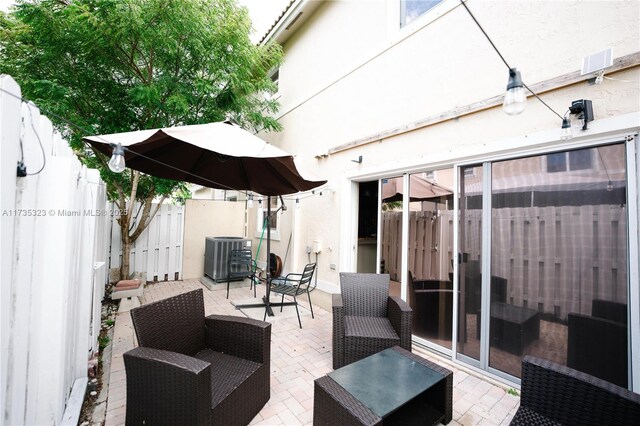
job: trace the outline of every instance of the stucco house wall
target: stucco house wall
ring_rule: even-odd
[[[302,200],[300,210],[290,209],[281,221],[296,224],[292,246],[292,269],[300,269],[308,260],[305,247],[315,239],[321,239],[325,248],[318,256],[318,275],[328,291],[337,291],[338,272],[354,269],[352,225],[346,205],[352,204],[351,181],[447,165],[473,158],[559,143],[560,119],[531,96],[524,114],[507,117],[499,106],[404,133],[397,131],[404,126],[503,94],[507,79],[507,69],[458,1],[447,0],[403,29],[399,29],[394,16],[397,1],[344,1],[324,2],[284,42],[285,62],[280,69],[280,119],[285,131],[261,136],[295,155],[302,172],[327,179],[333,191],[332,197],[312,197]],[[614,59],[640,52],[639,2],[524,2],[471,0],[467,3],[512,67],[518,67],[529,86],[578,71],[584,56],[613,46]],[[616,126],[605,119],[627,117],[623,122],[638,126],[640,67],[636,66],[612,74],[601,85],[573,84],[540,95],[555,110],[563,114],[574,99],[592,99],[596,118],[588,131],[577,134],[583,138]],[[370,137],[375,142],[337,152],[332,149]],[[273,244],[274,252],[284,252],[286,241]],[[363,155],[361,164],[352,161]]]
[[[357,270],[357,233],[358,183],[383,178],[474,163],[582,147],[615,136],[616,140],[638,133],[640,126],[640,2],[470,0],[466,2],[511,66],[521,71],[524,82],[537,92],[552,109],[562,116],[575,99],[592,99],[595,119],[585,132],[574,126],[574,138],[567,142],[560,140],[561,119],[531,96],[524,113],[508,117],[500,108],[509,75],[505,66],[458,0],[446,0],[402,29],[399,25],[399,0],[377,1],[296,1],[264,38],[282,43],[286,60],[279,70],[279,100],[282,105],[277,117],[285,130],[260,136],[294,155],[304,177],[328,179],[328,191],[284,197],[289,208],[279,219],[285,232],[271,244],[274,253],[290,253],[286,271],[300,270],[309,260],[318,262],[318,287],[312,300],[329,309],[331,293],[339,291],[339,272]],[[584,56],[612,47],[614,65],[605,71],[605,80],[599,85],[586,81],[595,75],[580,77],[580,70]],[[630,199],[630,247],[638,247],[637,218],[640,201]],[[630,259],[631,305],[638,305],[638,262]],[[314,240],[321,241],[321,253],[306,253]],[[638,350],[640,335],[633,329],[632,347]],[[630,185],[638,188],[638,176],[630,175]],[[640,388],[640,374],[635,374],[635,387]],[[300,198],[300,209],[295,209],[296,197]],[[636,307],[630,320],[638,320]]]

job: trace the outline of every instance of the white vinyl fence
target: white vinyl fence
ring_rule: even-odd
[[[137,272],[145,272],[148,281],[161,281],[182,279],[182,269],[184,226],[184,207],[163,203],[153,220],[132,245],[130,259],[130,273]],[[120,268],[122,255],[122,248],[120,227],[114,216],[111,225],[111,251],[110,268]],[[133,209],[133,214],[136,219],[136,226],[141,216],[140,206],[138,202]],[[155,203],[151,211],[155,210]]]
[[[50,120],[41,115],[37,106],[20,102],[20,87],[10,76],[1,75],[0,90],[1,236],[1,324],[2,330],[0,399],[2,424],[39,424],[56,425],[76,423],[86,387],[88,362],[97,349],[97,335],[100,329],[101,302],[107,277],[106,263],[108,246],[105,187],[96,170],[88,170],[81,165],[68,146],[53,129]],[[17,177],[16,164],[23,157],[29,176]]]

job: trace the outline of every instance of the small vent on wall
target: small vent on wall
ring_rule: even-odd
[[[589,55],[583,58],[583,61],[581,75],[591,74],[606,68],[612,65],[612,48],[608,48],[608,49]]]

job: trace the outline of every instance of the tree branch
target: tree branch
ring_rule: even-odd
[[[144,208],[141,219],[139,221],[135,231],[130,236],[131,241],[134,242],[148,226],[155,216],[164,201],[168,197],[164,194],[151,215],[150,213],[153,199],[153,194],[150,194],[145,200]]]
[[[132,183],[131,194],[129,199],[130,203],[128,208],[127,211],[127,216],[131,217],[134,204],[136,200],[136,199],[138,184],[140,177],[140,172],[136,170],[136,171],[132,170]]]

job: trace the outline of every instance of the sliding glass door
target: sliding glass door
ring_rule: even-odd
[[[415,173],[408,176],[410,195],[408,216],[407,259],[407,299],[413,311],[413,334],[427,343],[450,350],[452,346],[453,299],[453,189],[453,168],[434,171]]]
[[[459,277],[458,354],[477,360],[480,367],[498,374],[520,378],[521,357],[530,354],[566,365],[623,386],[628,387],[628,248],[626,147],[624,142],[607,145],[556,152],[460,168],[459,229],[460,264]]]

